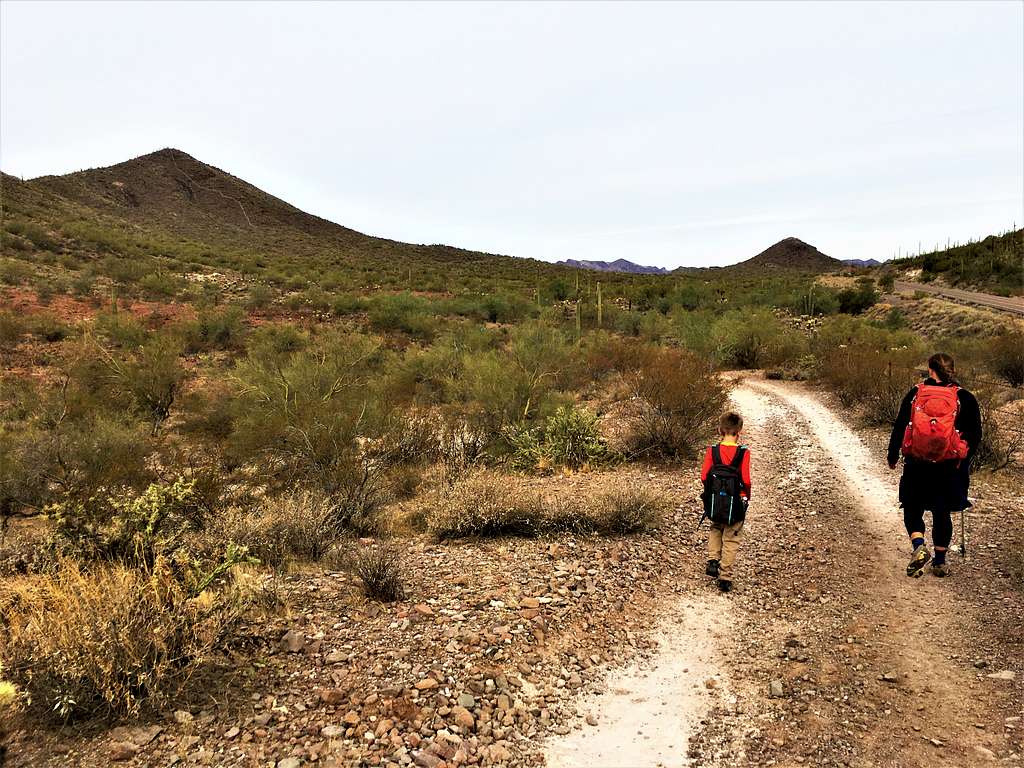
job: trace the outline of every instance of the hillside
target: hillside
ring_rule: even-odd
[[[788,237],[776,243],[752,258],[734,265],[738,268],[746,269],[757,268],[779,269],[812,272],[824,272],[833,271],[842,267],[842,262],[826,255],[813,246],[795,237]]]
[[[33,246],[33,237],[55,250],[93,260],[99,255],[137,260],[158,259],[146,267],[176,271],[187,265],[264,276],[279,284],[318,284],[329,274],[332,282],[354,288],[396,286],[445,291],[458,284],[475,291],[499,281],[532,290],[539,280],[572,274],[569,270],[544,262],[473,251],[444,245],[412,244],[371,236],[304,212],[238,178],[175,149],[164,149],[116,165],[58,176],[42,177],[24,182],[5,174],[2,179],[4,251],[25,251]]]
[[[668,274],[669,270],[662,267],[653,267],[640,265],[625,259],[619,259],[612,262],[589,260],[566,259],[556,264],[577,268],[605,272],[616,272],[634,274]]]
[[[913,277],[924,282],[939,280],[949,285],[980,290],[1005,295],[1024,295],[1024,228],[997,235],[991,235],[979,240],[890,262],[896,268],[911,273],[920,269],[920,274]]]

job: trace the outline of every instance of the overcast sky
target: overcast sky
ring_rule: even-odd
[[[1024,2],[619,4],[351,3],[1,3],[0,167],[24,178],[107,165],[173,145],[317,215],[371,234],[546,259],[627,259],[664,266],[730,263],[753,255],[784,236],[798,236],[837,258],[892,256],[893,251],[1002,231],[1024,221]]]

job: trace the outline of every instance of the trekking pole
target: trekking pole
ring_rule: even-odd
[[[961,513],[960,538],[960,545],[961,555],[963,560],[967,560],[967,527],[966,523],[967,513],[966,507]]]

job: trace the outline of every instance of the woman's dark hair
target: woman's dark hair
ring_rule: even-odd
[[[930,370],[937,374],[941,383],[945,384],[952,383],[956,383],[956,374],[953,356],[946,353],[935,353],[928,360],[928,366]]]

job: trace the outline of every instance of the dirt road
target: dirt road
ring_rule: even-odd
[[[897,292],[910,292],[919,291],[964,303],[972,304],[1024,316],[1024,298],[1018,297],[1004,297],[980,292],[970,291],[930,284],[896,281],[893,286]]]
[[[997,640],[1020,633],[1018,603],[1000,603],[997,585],[980,583],[974,570],[946,579],[908,579],[903,572],[908,552],[896,503],[897,475],[886,468],[880,455],[827,408],[820,396],[793,384],[751,379],[734,389],[733,400],[748,421],[744,437],[753,452],[755,489],[734,593],[719,596],[708,581],[706,593],[675,600],[665,608],[675,630],[645,671],[632,668],[609,678],[606,695],[582,708],[600,713],[598,724],[550,744],[547,757],[556,766],[812,765],[881,766],[987,765],[998,759],[1021,760],[1021,660],[1015,642],[1003,645]]]

